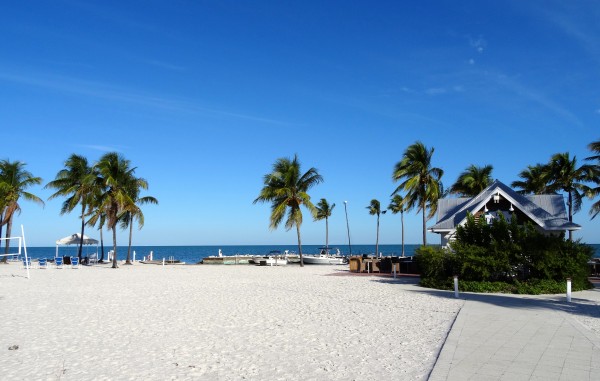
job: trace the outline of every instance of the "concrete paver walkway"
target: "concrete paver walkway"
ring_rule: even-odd
[[[465,299],[465,303],[458,315],[429,378],[430,381],[451,380],[509,380],[513,381],[524,380],[600,380],[600,337],[582,324],[576,318],[577,314],[594,317],[598,315],[599,306],[593,305],[578,309],[577,300],[567,304],[564,296],[531,296],[525,297],[510,295],[464,294],[460,297]]]

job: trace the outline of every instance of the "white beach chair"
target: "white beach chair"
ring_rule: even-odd
[[[55,268],[63,268],[63,258],[61,257],[56,257],[55,260]]]

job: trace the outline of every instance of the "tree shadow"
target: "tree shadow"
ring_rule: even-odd
[[[493,294],[483,293],[472,293],[462,292],[458,295],[460,300],[479,302],[507,308],[529,310],[535,309],[546,310],[562,311],[572,315],[600,318],[600,309],[599,305],[600,295],[600,288],[595,288],[584,292],[592,292],[599,295],[596,299],[587,299],[580,296],[578,292],[573,293],[570,303],[566,301],[566,294],[538,295]],[[438,290],[426,288],[416,290],[407,290],[407,292],[420,293],[448,299],[456,299],[453,291]]]

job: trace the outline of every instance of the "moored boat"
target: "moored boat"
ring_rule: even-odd
[[[260,256],[255,256],[252,258],[252,262],[257,265],[266,266],[284,266],[288,264],[287,255],[287,251],[285,255],[282,255],[280,251],[276,250],[272,250],[268,255]]]
[[[347,258],[341,255],[340,250],[335,248],[337,254],[331,254],[332,248],[323,247],[318,250],[320,250],[319,254],[313,255],[304,255],[303,260],[305,264],[328,265],[341,265],[347,263]]]

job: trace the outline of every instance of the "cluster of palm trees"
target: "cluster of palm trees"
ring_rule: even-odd
[[[104,227],[112,231],[113,247],[112,267],[117,269],[117,248],[116,231],[117,225],[124,229],[129,228],[129,243],[126,263],[131,265],[131,248],[133,225],[137,220],[139,228],[143,227],[144,219],[141,206],[145,204],[158,204],[156,198],[149,196],[140,196],[141,191],[148,188],[147,180],[135,176],[136,167],[131,167],[131,163],[120,154],[113,152],[104,154],[94,165],[90,165],[87,159],[80,155],[73,154],[66,161],[63,168],[57,173],[56,177],[44,187],[56,190],[48,199],[64,197],[60,214],[70,213],[77,209],[81,220],[81,237],[83,237],[86,226],[97,226],[100,231],[102,246],[102,253],[100,261],[104,261],[104,251],[102,233]],[[25,164],[19,161],[11,162],[3,159],[0,163],[0,228],[6,224],[6,237],[10,237],[14,213],[20,211],[19,200],[21,198],[43,204],[40,198],[26,191],[30,186],[41,184],[42,179],[25,170]],[[78,256],[81,260],[83,240],[82,239],[78,249]],[[9,250],[9,241],[6,240],[6,254]]]
[[[583,197],[592,199],[600,195],[600,141],[591,143],[587,147],[596,154],[585,159],[585,160],[593,163],[579,166],[575,155],[571,158],[569,152],[553,154],[546,164],[537,164],[533,166],[529,166],[518,175],[521,180],[515,181],[510,185],[515,188],[519,188],[519,193],[526,194],[554,194],[561,193],[566,194],[569,221],[573,222],[573,215],[581,210]],[[591,205],[590,213],[592,220],[600,211],[600,200]],[[569,239],[572,239],[572,231],[569,231]]]
[[[111,152],[103,155],[95,164],[90,166],[86,157],[74,154],[66,160],[64,168],[58,172],[54,180],[49,182],[45,187],[57,190],[49,198],[65,197],[60,214],[69,213],[80,207],[81,229],[82,238],[86,225],[97,226],[100,231],[102,244],[101,262],[104,258],[102,230],[104,226],[112,232],[113,250],[112,267],[117,269],[117,244],[116,233],[117,225],[124,229],[129,228],[129,240],[126,264],[131,264],[131,252],[132,232],[134,221],[138,222],[139,228],[143,227],[144,219],[141,206],[145,204],[158,204],[157,199],[151,196],[140,197],[141,190],[148,190],[148,184],[146,180],[135,176],[136,167],[131,167],[131,162],[116,152]],[[78,255],[81,259],[83,242],[79,243]]]
[[[406,148],[401,159],[394,167],[392,174],[392,180],[401,182],[391,195],[391,199],[388,209],[394,214],[400,214],[402,223],[402,255],[404,255],[404,213],[414,209],[422,213],[423,235],[423,245],[427,245],[426,234],[426,222],[436,214],[439,199],[450,194],[466,197],[473,197],[477,195],[492,183],[493,165],[478,166],[471,165],[459,175],[456,181],[447,191],[442,184],[443,169],[433,166],[432,160],[434,151],[418,141]],[[324,180],[314,167],[302,175],[297,155],[293,159],[281,158],[276,161],[271,172],[264,176],[264,185],[254,202],[271,202],[270,228],[275,230],[283,220],[287,211],[286,229],[296,226],[300,256],[302,264],[302,255],[300,231],[303,216],[299,206],[304,205],[312,214],[315,220],[326,219],[326,246],[328,246],[328,220],[335,205],[330,206],[326,199],[321,199],[317,207],[313,205],[307,192],[313,186]],[[569,152],[552,155],[548,163],[530,166],[518,175],[522,180],[510,184],[522,194],[543,194],[565,192],[567,199],[569,221],[580,208],[583,197],[592,199],[600,196],[600,140],[587,145],[594,155],[584,159],[590,163],[578,167],[576,157],[570,158]],[[380,215],[385,213],[378,200],[373,199],[367,207],[370,214],[377,216],[376,254],[378,250]],[[590,214],[592,219],[600,213],[600,200],[591,206]],[[572,239],[571,232],[568,239]]]

